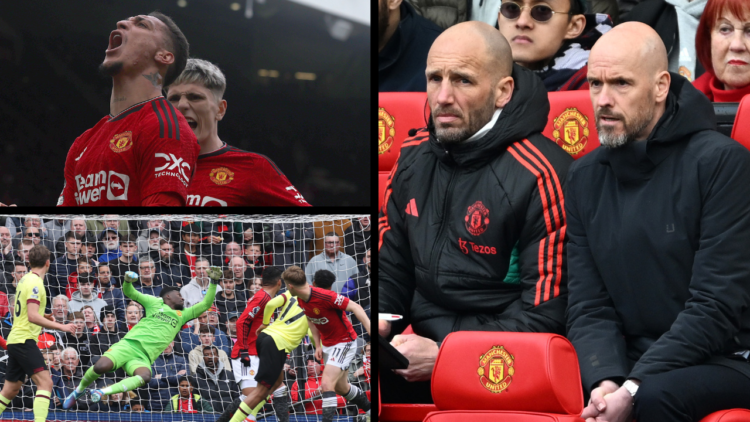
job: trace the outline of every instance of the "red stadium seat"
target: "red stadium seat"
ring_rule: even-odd
[[[383,206],[384,202],[384,198],[387,181],[389,174],[388,172],[379,172],[378,181],[378,201],[379,201],[378,205],[379,209]]]
[[[464,420],[481,421],[501,418],[507,420],[528,422],[547,421],[581,422],[580,414],[583,410],[583,399],[577,355],[571,343],[561,335],[541,333],[482,332],[455,332],[448,335],[441,346],[432,377],[432,396],[439,411],[428,414],[425,421],[440,422],[451,420]]]
[[[543,134],[554,141],[570,154],[575,159],[582,157],[600,145],[595,125],[594,112],[588,90],[550,92],[548,96],[550,104],[550,113]]]
[[[700,422],[745,422],[750,421],[750,410],[740,409],[731,409],[729,410],[724,410],[715,412],[703,418]]]
[[[731,137],[750,150],[750,95],[746,95],[741,101],[737,110],[732,131]]]
[[[403,141],[409,137],[408,130],[421,128],[426,126],[426,116],[428,116],[427,97],[426,92],[380,92],[379,97],[378,124],[378,142],[379,172],[389,172],[396,162]]]

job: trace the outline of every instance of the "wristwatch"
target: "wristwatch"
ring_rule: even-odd
[[[626,380],[623,384],[622,387],[624,387],[630,394],[630,395],[634,397],[637,392],[639,385],[634,382],[630,380]]]

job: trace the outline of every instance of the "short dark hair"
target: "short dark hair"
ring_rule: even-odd
[[[120,235],[120,239],[119,242],[122,243],[137,243],[137,238],[134,234],[130,233],[126,235]]]
[[[325,237],[339,237],[339,235],[334,232],[329,232],[325,234]]]
[[[72,231],[68,231],[65,235],[65,240],[66,242],[72,239],[83,240],[83,236],[76,233]]]
[[[275,286],[282,274],[282,270],[279,267],[271,266],[265,268],[262,275],[262,279],[261,286],[272,287],[270,286]]]
[[[202,325],[199,329],[199,334],[209,334],[213,335],[214,334],[212,330],[206,325]]]
[[[85,256],[78,256],[80,257],[76,260],[77,264],[86,263],[90,263],[89,259]]]
[[[83,313],[79,311],[75,312],[73,312],[73,320],[78,319],[83,319],[85,320]]]
[[[189,44],[184,34],[171,18],[158,11],[155,11],[148,14],[163,22],[167,27],[169,31],[166,33],[167,37],[167,49],[174,54],[174,62],[168,68],[163,83],[164,87],[169,86],[185,69],[189,54]]]
[[[193,384],[193,383],[189,377],[182,375],[184,376],[180,376],[180,377],[178,380],[178,386],[181,382],[185,381],[189,383],[192,388]]]
[[[78,284],[89,284],[93,283],[95,279],[93,275],[91,273],[83,272],[85,273],[80,273],[78,276]]]
[[[39,268],[44,267],[46,262],[50,259],[50,251],[43,245],[35,245],[30,249],[29,254],[29,263],[32,268]]]
[[[300,267],[296,266],[291,266],[283,272],[282,277],[284,281],[297,287],[304,285],[307,281],[306,276],[304,272]]]
[[[325,269],[320,270],[316,271],[313,277],[313,281],[316,286],[325,289],[330,289],[334,282],[335,282],[336,278],[335,274],[330,271]]]
[[[218,348],[214,345],[210,345],[203,348],[203,352],[204,354],[206,350],[213,350],[218,356],[219,352]]]
[[[167,294],[173,291],[180,291],[180,289],[176,287],[172,286],[166,286],[168,287],[164,287],[160,293],[160,297],[163,299]]]

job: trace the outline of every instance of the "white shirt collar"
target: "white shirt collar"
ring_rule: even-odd
[[[496,109],[492,118],[488,123],[473,135],[464,142],[468,142],[476,140],[480,138],[490,131],[494,126],[502,111],[502,109]]]

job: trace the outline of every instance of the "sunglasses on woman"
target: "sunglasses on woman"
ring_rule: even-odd
[[[557,12],[552,10],[549,6],[539,4],[530,7],[530,14],[533,19],[538,22],[548,22],[556,13],[565,14],[571,14],[568,12]],[[507,20],[515,20],[519,18],[523,9],[525,8],[529,8],[529,6],[521,6],[513,2],[503,2],[500,8],[500,12]]]

